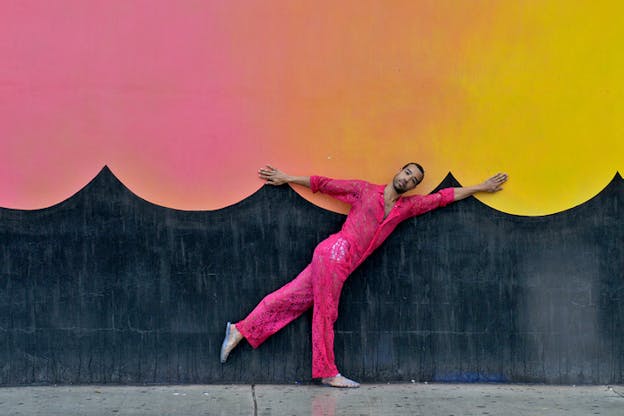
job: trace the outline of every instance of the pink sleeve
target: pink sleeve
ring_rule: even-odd
[[[320,192],[329,195],[337,199],[347,203],[352,204],[360,197],[361,190],[364,182],[359,180],[340,180],[319,176],[310,176],[310,187],[313,193]]]
[[[412,216],[420,215],[439,207],[443,207],[453,202],[454,202],[454,188],[445,188],[437,192],[432,194],[421,196],[414,196],[411,211]]]

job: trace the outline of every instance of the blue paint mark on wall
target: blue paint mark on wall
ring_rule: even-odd
[[[498,374],[487,374],[472,372],[450,372],[452,373],[434,374],[433,381],[438,382],[447,382],[476,383],[504,383],[509,381],[504,375]]]

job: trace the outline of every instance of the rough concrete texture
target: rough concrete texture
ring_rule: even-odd
[[[624,398],[610,387],[600,386],[573,387],[569,386],[470,384],[416,384],[402,385],[365,385],[356,391],[316,387],[256,386],[258,415],[306,415],[319,416],[348,415],[462,416],[467,415],[566,415],[570,416],[605,415],[624,416]]]
[[[5,416],[73,416],[126,415],[131,416],[146,415],[182,415],[189,416],[202,415],[245,416],[253,414],[254,407],[252,389],[250,385],[204,386],[192,385],[188,386],[80,386],[0,388],[0,415]]]
[[[559,386],[492,384],[365,384],[360,389],[348,390],[335,389],[313,385],[200,385],[174,386],[77,386],[0,388],[0,413],[4,416],[29,415],[63,416],[118,415],[170,415],[201,416],[269,415],[324,416],[347,415],[418,415],[437,416],[502,415],[506,416],[551,415],[582,416],[593,415],[624,416],[624,386]]]

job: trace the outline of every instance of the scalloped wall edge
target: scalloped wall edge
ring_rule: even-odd
[[[76,198],[94,185],[97,180],[103,176],[110,175],[120,186],[120,191],[127,192],[136,198],[146,203],[154,206],[178,211],[191,212],[214,212],[219,211],[233,207],[257,194],[266,186],[262,185],[253,192],[245,197],[231,204],[213,209],[195,210],[187,210],[154,203],[143,197],[126,185],[112,170],[108,165],[104,165],[95,176],[90,179],[84,186],[68,197],[56,203],[42,208],[28,209],[12,208],[0,207],[1,210],[32,212],[48,210],[62,205]],[[604,186],[597,193],[578,204],[559,211],[541,215],[525,215],[512,213],[496,209],[475,198],[479,203],[493,211],[503,214],[516,217],[544,217],[554,215],[572,210],[584,205],[603,194],[605,190],[614,184],[620,183],[624,187],[624,179],[619,171],[616,171],[610,181]],[[462,186],[459,180],[458,181],[450,170],[439,184],[431,191],[434,192],[444,187],[455,186]],[[291,191],[294,192],[303,200],[318,208],[336,212],[336,211],[322,207],[309,200],[291,188]]]

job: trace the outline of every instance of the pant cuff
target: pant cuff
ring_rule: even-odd
[[[339,374],[338,370],[330,370],[328,371],[313,371],[312,379],[313,378],[325,378],[334,377],[338,375]]]
[[[254,349],[258,348],[262,343],[262,341],[258,341],[251,336],[246,330],[242,324],[241,326],[241,322],[240,322],[233,324],[236,328],[252,347]]]

